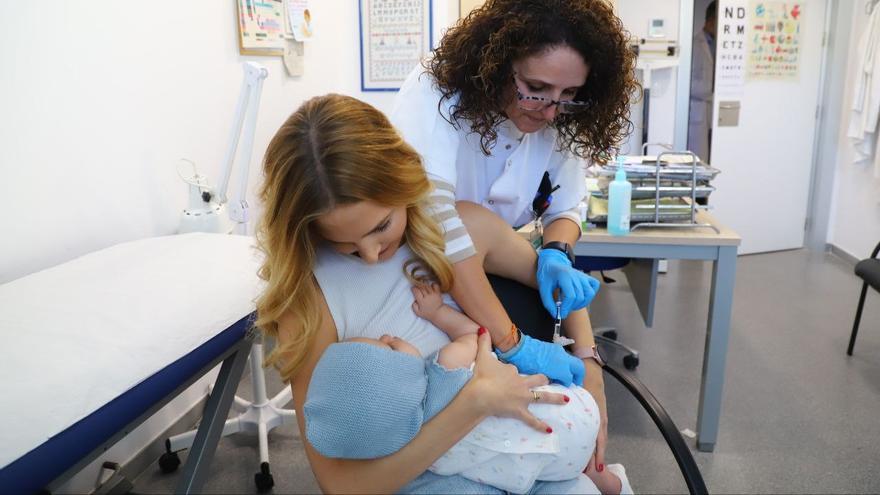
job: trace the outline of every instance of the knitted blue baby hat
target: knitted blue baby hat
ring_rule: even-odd
[[[414,438],[423,423],[423,402],[426,391],[425,364],[422,358],[363,342],[343,342],[331,344],[324,352],[312,374],[304,407],[306,437],[312,446],[322,455],[329,458],[370,459],[385,456],[396,452]]]

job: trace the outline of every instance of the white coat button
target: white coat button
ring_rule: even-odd
[[[488,200],[488,204],[490,205],[494,205],[494,200],[490,200],[492,199]]]
[[[505,447],[509,447],[511,446],[511,442],[509,440],[505,440],[504,443]]]
[[[505,149],[509,150],[509,148],[510,150],[512,146],[511,144],[507,144],[506,146],[505,144]]]

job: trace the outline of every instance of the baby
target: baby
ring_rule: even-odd
[[[394,453],[412,440],[421,427],[448,404],[471,377],[477,348],[475,332],[466,333],[465,329],[476,330],[477,326],[463,314],[443,303],[436,287],[415,287],[414,312],[444,330],[449,324],[458,328],[451,335],[464,333],[425,360],[409,342],[385,334],[379,339],[357,338],[334,344],[327,348],[313,371],[304,408],[306,435],[311,445],[325,457],[357,459],[376,458]],[[517,419],[488,417],[428,468],[439,475],[458,475],[514,493],[527,493],[536,481],[577,480],[576,492],[612,494],[632,493],[622,465],[609,465],[601,474],[592,470],[589,477],[583,473],[594,448],[600,420],[598,405],[582,387],[551,384],[533,389],[537,395],[544,391],[567,394],[571,399],[564,405],[532,403],[528,410],[552,427],[553,433],[539,432]]]

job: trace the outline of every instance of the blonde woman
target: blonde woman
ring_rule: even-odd
[[[265,182],[260,195],[266,209],[257,235],[266,259],[259,274],[268,283],[258,302],[258,326],[279,342],[268,361],[278,367],[284,380],[292,384],[295,409],[301,413],[314,367],[329,344],[355,337],[376,337],[393,330],[427,356],[449,342],[449,337],[427,320],[420,319],[412,312],[412,283],[435,282],[444,293],[453,285],[452,269],[444,253],[443,234],[425,208],[431,188],[417,153],[395,132],[384,115],[368,105],[348,96],[330,95],[309,99],[283,124],[269,144],[264,163]],[[536,399],[530,389],[549,383],[544,375],[521,376],[513,366],[501,363],[494,357],[488,334],[480,335],[473,376],[446,408],[429,421],[407,445],[394,454],[371,460],[330,459],[320,455],[305,441],[305,451],[318,482],[324,492],[431,492],[498,493],[494,488],[454,476],[447,477],[426,473],[427,468],[483,419],[490,416],[517,418],[539,431],[546,432],[549,426],[531,414],[527,406]],[[497,224],[477,213],[464,215],[477,247],[489,267],[512,279],[534,283],[534,252],[525,244],[525,253],[497,252],[492,239],[510,240],[510,227]],[[531,256],[531,266],[505,266],[503,260],[518,256]],[[540,403],[565,404],[562,394],[541,393]],[[538,487],[538,491],[565,492],[565,486]],[[300,430],[304,433],[303,414],[297,414]]]

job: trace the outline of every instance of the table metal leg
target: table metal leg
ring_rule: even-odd
[[[199,427],[187,458],[186,464],[174,492],[181,494],[199,493],[201,489],[209,466],[226,422],[226,418],[245,367],[254,338],[250,335],[239,344],[238,350],[223,361],[222,365],[211,394],[208,399],[202,421]]]
[[[697,425],[698,430],[697,449],[704,452],[712,452],[718,437],[719,422],[722,400],[722,394],[729,337],[737,252],[736,246],[723,246],[718,248],[718,258],[713,263],[713,270],[705,349],[704,353]]]

